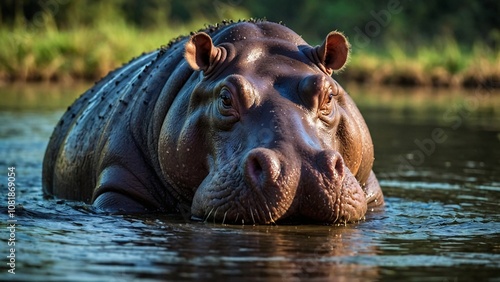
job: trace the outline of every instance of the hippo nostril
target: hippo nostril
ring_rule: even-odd
[[[252,184],[255,188],[256,187],[262,188],[267,185],[272,185],[276,180],[280,172],[280,166],[279,161],[274,152],[268,149],[258,148],[260,149],[254,149],[250,151],[247,157],[245,164],[245,174],[247,178]]]
[[[329,150],[326,150],[319,153],[317,160],[319,166],[329,178],[336,179],[342,179],[344,175],[344,162],[342,156],[337,152]]]
[[[247,161],[247,166],[248,174],[257,182],[263,182],[263,169],[258,158],[254,156],[253,157],[249,157],[249,159]]]
[[[335,170],[341,178],[344,174],[344,163],[342,158],[337,152],[335,162],[334,168],[335,166]]]

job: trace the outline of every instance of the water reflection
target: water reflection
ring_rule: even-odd
[[[25,255],[20,258],[24,265],[32,267],[25,272],[39,275],[39,269],[50,270],[49,273],[66,274],[81,271],[81,266],[85,265],[84,271],[88,278],[102,277],[110,272],[120,273],[120,279],[140,278],[173,279],[195,278],[204,280],[211,279],[216,280],[233,276],[251,278],[263,277],[285,279],[322,277],[338,280],[350,280],[357,275],[361,278],[378,278],[377,266],[361,263],[355,258],[375,256],[378,252],[370,237],[366,237],[358,225],[346,226],[226,226],[203,223],[185,222],[181,219],[170,216],[140,217],[120,217],[89,214],[88,209],[82,206],[48,203],[40,204],[55,207],[56,211],[43,213],[26,209],[21,211],[27,242],[37,242],[24,251]],[[41,255],[50,261],[40,260]],[[67,250],[61,254],[61,248]]]
[[[177,239],[160,246],[168,250],[172,249],[176,246],[185,246],[178,250],[177,256],[186,260],[183,267],[176,272],[178,275],[204,279],[209,278],[217,278],[227,275],[239,275],[245,277],[273,277],[287,280],[299,277],[307,278],[320,277],[340,278],[347,273],[359,273],[368,278],[378,276],[376,267],[368,266],[353,262],[349,263],[341,258],[365,254],[375,255],[375,250],[366,247],[366,243],[358,230],[350,227],[346,228],[295,226],[288,227],[284,226],[234,227],[227,226],[218,228],[201,224],[195,225],[187,225],[185,229],[175,231]],[[171,265],[159,263],[165,268]]]

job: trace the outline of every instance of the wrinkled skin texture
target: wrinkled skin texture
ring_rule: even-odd
[[[369,207],[383,205],[383,195],[372,169],[374,157],[371,137],[362,116],[347,93],[330,75],[342,68],[347,60],[349,46],[344,36],[336,32],[331,32],[320,46],[311,47],[287,27],[264,21],[226,24],[177,40],[169,48],[143,55],[111,73],[78,99],[62,117],[50,140],[44,161],[43,174],[44,193],[55,197],[86,201],[108,212],[181,212],[195,219],[208,219],[225,223],[271,223],[287,221],[312,222],[331,224],[360,221]]]

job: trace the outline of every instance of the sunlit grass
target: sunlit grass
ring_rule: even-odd
[[[198,29],[204,25],[200,23],[191,23],[185,26],[163,26],[150,30],[142,30],[127,24],[121,20],[102,22],[93,26],[83,26],[70,30],[59,30],[48,20],[42,29],[31,29],[24,27],[15,27],[13,31],[0,27],[0,41],[3,45],[0,49],[0,79],[20,81],[61,81],[75,79],[95,80],[105,75],[111,70],[125,63],[144,52],[152,51],[168,43],[171,39]],[[385,48],[354,50],[348,67],[341,75],[347,79],[376,84],[416,85],[433,86],[467,86],[488,85],[500,88],[500,50],[491,48],[480,42],[475,43],[468,50],[463,48],[452,38],[444,38],[437,41],[418,46],[406,46],[399,41],[388,42]]]
[[[474,44],[470,50],[465,50],[452,38],[444,38],[431,44],[408,47],[396,41],[387,43],[387,47],[375,50],[355,50],[345,75],[348,78],[369,83],[382,84],[416,85],[433,86],[475,86],[484,84],[489,86],[500,87],[500,49],[494,50],[479,42]]]
[[[183,34],[188,34],[190,30],[184,26],[143,31],[124,24],[104,24],[91,28],[81,27],[75,30],[68,31],[40,30],[32,31],[18,27],[14,31],[0,30],[0,40],[3,46],[0,50],[0,78],[24,81],[28,80],[61,80],[73,78],[95,79],[101,77],[111,70],[125,63],[144,52],[148,52],[167,44],[171,39]]]

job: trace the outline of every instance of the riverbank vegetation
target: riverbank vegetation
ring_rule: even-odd
[[[453,87],[464,86],[474,87],[480,85],[491,87],[500,87],[500,31],[496,12],[500,6],[494,1],[459,5],[450,0],[426,4],[434,7],[427,7],[423,4],[388,0],[374,1],[362,6],[347,0],[335,1],[297,1],[295,8],[276,0],[271,3],[263,1],[222,0],[210,1],[170,1],[154,0],[132,1],[113,0],[107,1],[65,1],[61,0],[39,1],[25,1],[5,0],[0,3],[0,43],[0,81],[60,81],[80,79],[95,80],[134,57],[165,45],[173,38],[200,29],[205,25],[225,19],[237,19],[253,17],[266,17],[270,20],[283,22],[303,36],[310,43],[318,45],[330,29],[343,30],[352,43],[352,54],[348,68],[339,75],[340,79],[376,84],[416,85]]]
[[[432,44],[407,48],[402,44],[395,41],[389,42],[386,47],[379,51],[370,50],[353,55],[347,70],[343,75],[346,79],[361,82],[377,84],[391,84],[407,86],[466,87],[500,87],[500,50],[494,50],[480,42],[475,43],[471,48],[467,49],[460,46],[455,39],[448,37],[436,41]]]

